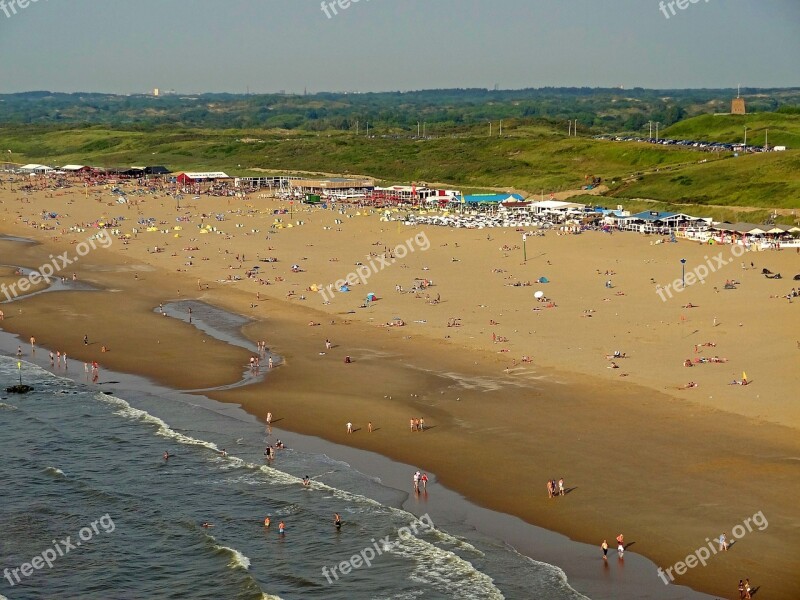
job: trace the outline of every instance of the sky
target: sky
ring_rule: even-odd
[[[185,94],[212,92],[250,93],[342,91],[392,91],[472,87],[509,89],[550,86],[681,88],[800,87],[800,0],[651,0],[349,0],[326,0],[324,12],[319,0],[0,0],[0,93],[42,90],[69,92],[143,93],[159,88]]]

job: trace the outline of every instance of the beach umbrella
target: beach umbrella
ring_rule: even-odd
[[[538,291],[536,292],[535,292],[534,296],[536,299],[540,299],[545,296],[543,291]]]

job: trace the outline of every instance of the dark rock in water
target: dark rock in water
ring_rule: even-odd
[[[6,388],[7,393],[25,394],[34,390],[34,388],[25,384],[18,384],[13,386]]]

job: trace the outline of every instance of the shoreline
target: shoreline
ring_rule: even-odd
[[[716,529],[732,527],[746,515],[764,509],[772,525],[765,536],[748,538],[744,557],[738,552],[702,571],[691,572],[680,581],[705,590],[730,589],[730,580],[757,556],[763,557],[760,579],[792,589],[786,561],[792,557],[793,500],[798,492],[791,483],[774,492],[771,481],[793,481],[790,457],[799,455],[795,428],[775,426],[774,399],[762,400],[743,429],[743,408],[731,402],[728,410],[661,394],[652,377],[639,371],[635,384],[612,379],[604,361],[594,368],[586,351],[572,343],[547,348],[553,355],[523,372],[504,372],[509,360],[469,340],[487,327],[468,322],[448,340],[438,339],[432,328],[379,329],[368,324],[395,313],[398,300],[388,297],[364,314],[334,313],[293,303],[281,297],[289,284],[263,288],[270,293],[254,307],[249,292],[220,285],[206,274],[213,289],[193,293],[192,277],[167,269],[168,255],[137,256],[133,244],[107,256],[93,255],[79,266],[82,279],[90,279],[102,290],[124,290],[125,315],[120,315],[114,291],[93,296],[93,316],[86,313],[79,293],[25,299],[25,315],[3,323],[27,336],[34,328],[38,340],[59,331],[74,341],[69,356],[86,354],[78,341],[87,323],[97,327],[97,337],[111,339],[111,354],[104,358],[116,370],[141,372],[168,386],[187,390],[186,381],[198,377],[212,385],[238,377],[249,353],[231,350],[149,314],[162,300],[194,298],[258,320],[245,328],[250,339],[266,339],[287,362],[264,384],[209,394],[215,399],[236,403],[258,416],[269,410],[287,418],[286,428],[349,446],[377,452],[403,464],[427,464],[447,487],[479,504],[590,542],[623,528],[628,539],[638,540],[642,552],[666,566],[682,558]],[[543,499],[545,478],[563,473],[579,491],[556,511]],[[361,423],[377,419],[384,432],[370,439],[358,435],[348,438],[340,428],[347,419]],[[408,415],[423,415],[433,428],[417,444],[407,445]],[[546,327],[570,306],[568,297],[557,312],[533,314],[544,343],[550,343]],[[174,372],[175,359],[188,353],[201,368],[196,374]],[[552,370],[552,362],[582,360],[589,374]],[[416,304],[406,306],[401,313],[409,323],[435,309]],[[664,359],[636,355],[630,369],[641,370]],[[562,252],[582,240],[554,238],[547,243]],[[24,254],[33,265],[44,250],[61,247],[47,240],[45,246]],[[327,357],[320,356],[319,343],[330,335],[337,345]],[[437,287],[445,291],[455,285],[445,272],[436,271]],[[768,369],[780,369],[789,355],[759,367],[763,383]],[[338,324],[307,328],[308,321],[333,316]],[[444,247],[458,236],[437,231],[437,242]],[[488,489],[500,478],[506,488],[501,496]],[[751,400],[764,388],[754,387],[740,390]],[[493,309],[505,322],[516,311]],[[590,331],[600,319],[576,321]],[[666,330],[670,345],[684,333]],[[345,368],[340,361],[347,352],[356,360]],[[581,296],[573,305],[584,308],[592,300]],[[602,347],[608,352],[621,342],[605,340]],[[618,242],[632,248],[636,233]],[[482,313],[464,303],[461,314]],[[351,228],[374,227],[361,218]],[[735,446],[719,447],[719,439],[736,441]],[[144,277],[137,287],[132,280],[134,270]],[[729,337],[736,331],[726,329],[714,337]],[[446,310],[454,312],[452,289]],[[734,493],[747,487],[747,498]],[[752,348],[740,348],[738,354],[752,353]],[[630,336],[624,348],[630,350],[634,338]],[[693,496],[685,496],[687,479]],[[284,269],[291,259],[273,268]],[[29,231],[19,224],[16,233]]]
[[[603,564],[597,547],[574,541],[556,532],[523,522],[516,517],[481,507],[432,479],[430,492],[424,498],[409,492],[405,484],[414,468],[376,453],[352,448],[317,438],[272,427],[273,434],[284,440],[288,448],[309,454],[320,454],[344,463],[366,476],[378,479],[381,486],[407,496],[397,507],[419,517],[427,513],[436,526],[449,533],[462,536],[464,531],[473,531],[506,544],[524,556],[563,571],[571,588],[593,600],[634,600],[645,597],[655,600],[711,600],[715,597],[681,586],[662,586],[649,574],[657,568],[651,561],[633,551],[626,551],[624,569],[616,559]],[[118,395],[130,403],[136,403],[131,397],[141,393],[196,405],[225,417],[259,422],[255,416],[234,405],[218,402],[198,392],[177,390],[164,387],[139,375],[105,370],[105,376],[114,380],[97,386],[96,392]],[[14,348],[22,342],[16,334],[0,330],[0,351],[12,359]],[[91,384],[82,381],[74,368],[70,373],[49,368],[49,372],[90,388]],[[47,362],[25,355],[24,359],[47,371]]]

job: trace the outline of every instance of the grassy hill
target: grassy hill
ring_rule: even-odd
[[[704,115],[682,121],[664,130],[663,134],[665,138],[713,141],[728,143],[741,143],[744,139],[744,128],[747,127],[747,145],[764,146],[767,132],[770,146],[783,145],[791,149],[800,149],[800,114],[766,113],[756,113],[747,115]]]
[[[758,113],[747,115],[707,115],[691,118],[676,124],[664,131],[664,138],[742,143],[744,139],[744,127],[748,128],[747,145],[763,146],[768,132],[770,146],[785,145],[790,151],[779,153],[750,154],[734,158],[729,153],[727,160],[687,165],[677,170],[667,167],[656,172],[642,175],[617,186],[609,192],[611,196],[622,199],[646,198],[677,205],[711,205],[733,207],[761,207],[787,210],[800,208],[800,114],[768,113]]]
[[[619,198],[645,198],[684,204],[714,205],[738,207],[762,207],[791,209],[800,208],[800,150],[782,153],[753,154],[711,163],[690,165],[677,171],[665,171],[646,175],[631,182],[625,183],[610,191],[609,195]]]
[[[520,129],[502,137],[475,136],[447,137],[420,140],[402,136],[369,138],[340,132],[321,134],[281,131],[175,130],[135,131],[99,127],[55,130],[24,127],[0,127],[0,147],[12,149],[15,162],[71,163],[110,166],[165,164],[173,170],[194,169],[223,169],[232,174],[249,174],[255,169],[365,174],[395,182],[423,181],[449,183],[453,186],[554,191],[576,188],[584,184],[586,174],[607,179],[621,178],[629,173],[666,166],[695,162],[699,155],[691,150],[626,143],[600,143],[591,139],[568,137],[547,123]]]
[[[468,190],[526,190],[532,194],[580,188],[589,176],[600,176],[610,187],[608,205],[643,199],[653,200],[672,205],[687,204],[723,207],[756,207],[788,210],[800,207],[800,150],[735,157],[730,153],[707,153],[681,147],[567,137],[560,124],[544,122],[508,122],[503,135],[490,137],[486,130],[420,140],[406,135],[370,137],[339,131],[318,133],[295,130],[221,130],[211,129],[71,127],[0,126],[0,149],[11,149],[14,162],[39,162],[56,165],[72,163],[102,166],[165,165],[174,170],[224,170],[232,175],[247,175],[269,170],[368,175],[387,182],[434,182]],[[768,113],[741,117],[697,117],[664,132],[670,137],[733,140],[745,122],[754,132],[749,139],[759,144],[759,132],[770,127],[770,143],[800,146],[800,116]],[[729,211],[723,218],[738,218]]]

